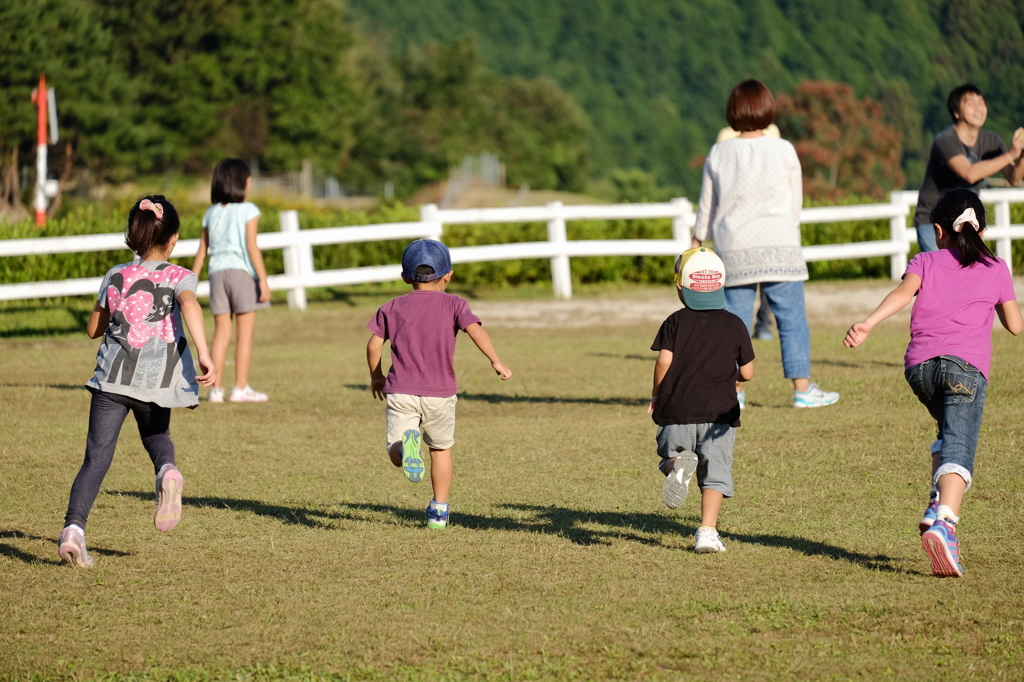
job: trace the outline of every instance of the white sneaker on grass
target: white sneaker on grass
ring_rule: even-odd
[[[688,493],[688,486],[698,465],[698,458],[696,454],[690,451],[681,451],[675,458],[672,471],[667,475],[663,484],[663,500],[667,507],[671,509],[679,508],[686,500]]]
[[[807,391],[794,391],[793,407],[798,408],[811,408],[831,405],[839,400],[840,396],[839,392],[824,391],[816,384],[811,383]]]
[[[67,526],[63,529],[59,543],[59,556],[65,564],[74,567],[87,568],[93,566],[93,560],[87,552],[83,528],[73,524]]]
[[[225,398],[225,393],[223,388],[215,387],[210,389],[207,397],[207,401],[211,403],[223,403]]]
[[[697,553],[712,553],[725,552],[726,548],[724,544],[721,540],[716,529],[708,526],[700,526],[695,533],[695,546],[694,551]]]
[[[244,388],[234,387],[231,394],[230,401],[234,403],[240,403],[253,402],[258,403],[267,402],[269,399],[267,394],[256,391],[247,384]]]

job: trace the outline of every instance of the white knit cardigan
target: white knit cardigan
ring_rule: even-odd
[[[802,205],[802,180],[800,163],[792,144],[785,140],[766,136],[755,138],[736,138],[714,144],[705,163],[694,237],[699,240],[713,239],[715,252],[722,258],[726,272],[726,287],[761,282],[803,281],[808,279],[808,271],[802,254],[799,218]]]

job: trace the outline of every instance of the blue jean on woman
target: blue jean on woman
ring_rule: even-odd
[[[936,421],[941,447],[938,466],[933,475],[933,484],[944,474],[957,474],[961,476],[969,489],[972,482],[974,460],[982,419],[988,383],[985,377],[977,367],[957,356],[942,355],[913,366],[905,370],[905,376],[914,393]]]
[[[760,283],[772,311],[775,315],[780,339],[784,374],[787,379],[802,379],[810,377],[810,337],[806,316],[803,281],[790,282],[764,282]],[[754,284],[725,287],[725,309],[741,318],[750,333],[753,324],[754,308],[758,284]]]

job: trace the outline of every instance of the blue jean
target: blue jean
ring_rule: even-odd
[[[810,378],[810,340],[805,308],[803,282],[761,282],[761,287],[775,316],[780,339],[784,372],[786,379]],[[725,288],[725,309],[740,317],[750,333],[752,327],[757,284],[749,284]]]
[[[921,252],[937,251],[938,249],[935,234],[935,229],[933,224],[929,223],[924,225],[916,225],[917,237],[919,247]]]
[[[962,476],[969,490],[972,480],[974,459],[981,425],[988,382],[978,368],[958,356],[942,355],[906,369],[905,377],[917,397],[936,421],[938,430],[937,437],[941,439],[940,464],[933,477],[933,484],[942,475],[954,473]]]

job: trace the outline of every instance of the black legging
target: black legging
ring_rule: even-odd
[[[169,434],[169,425],[171,409],[117,394],[107,393],[89,388],[92,394],[87,442],[84,462],[72,486],[65,525],[76,524],[84,529],[88,515],[95,501],[104,478],[111,464],[120,431],[129,411],[134,415],[142,442],[153,463],[156,474],[164,464],[175,464],[174,447]]]

